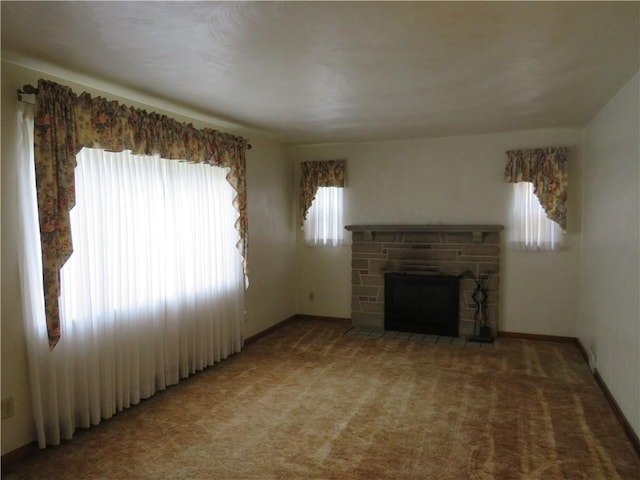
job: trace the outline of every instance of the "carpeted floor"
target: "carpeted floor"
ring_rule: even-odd
[[[506,479],[640,479],[640,462],[576,348],[573,344],[501,339],[490,349],[472,344],[428,344],[410,340],[345,335],[346,325],[302,318],[253,343],[240,354],[181,383],[87,431],[79,432],[73,441],[41,451],[35,457],[2,473],[5,479],[428,479]]]

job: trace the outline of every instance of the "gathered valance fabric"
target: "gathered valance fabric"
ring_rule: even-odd
[[[73,251],[70,226],[69,212],[75,203],[75,179],[76,155],[83,147],[98,148],[114,152],[129,150],[134,154],[159,155],[164,158],[203,163],[230,169],[226,179],[237,193],[233,204],[239,214],[236,226],[240,235],[239,249],[242,255],[246,276],[247,250],[247,208],[245,171],[247,142],[244,138],[210,129],[197,129],[190,124],[181,123],[166,116],[130,107],[99,97],[93,98],[86,92],[78,96],[68,87],[41,79],[38,83],[34,124],[35,167],[42,252],[45,306],[50,348],[54,347],[60,337],[60,329],[58,301],[60,293],[60,270]],[[201,247],[196,238],[190,247]]]
[[[304,226],[308,211],[312,204],[319,187],[345,187],[346,183],[346,160],[327,160],[323,161],[307,161],[301,163],[300,196],[300,226]]]
[[[504,175],[505,181],[512,183],[529,182],[533,184],[535,194],[539,200],[548,218],[557,223],[565,231],[567,224],[567,190],[568,186],[567,165],[567,150],[565,146],[522,150],[514,150],[506,152],[508,159]]]

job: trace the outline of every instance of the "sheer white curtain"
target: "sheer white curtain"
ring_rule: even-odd
[[[309,210],[304,224],[305,242],[308,245],[330,245],[334,246],[344,244],[343,205],[343,196],[344,188],[340,187],[318,187],[316,195]]]
[[[46,328],[43,291],[42,286],[42,262],[36,199],[35,170],[33,158],[33,135],[34,105],[18,103],[18,148],[17,152],[18,176],[17,190],[20,207],[17,236],[19,271],[20,275],[25,335],[27,344],[30,388],[32,395],[32,409],[36,428],[38,444],[43,449],[47,438],[56,438],[54,428],[49,429],[49,436],[45,431],[47,426],[45,418],[55,409],[56,399],[48,387],[48,380],[55,371],[54,362],[58,361],[59,355],[49,357],[48,336]],[[60,436],[58,431],[57,440],[58,444]]]
[[[509,234],[509,245],[516,250],[557,250],[563,245],[563,231],[557,223],[549,219],[534,192],[533,184],[529,182],[513,183],[512,220],[512,227]]]
[[[76,172],[76,205],[71,212],[74,252],[61,271],[61,317],[62,339],[53,351],[49,352],[45,328],[40,266],[34,258],[32,271],[22,277],[40,279],[22,288],[33,292],[33,298],[24,301],[38,307],[36,313],[26,312],[34,408],[39,444],[58,444],[61,439],[71,438],[76,427],[88,427],[210,365],[241,349],[244,283],[240,254],[237,249],[238,234],[234,226],[237,215],[232,206],[234,192],[225,179],[226,171],[220,168],[152,157],[85,149],[78,156]],[[30,193],[23,198],[24,219],[35,231],[24,233],[39,243],[35,205],[35,181],[31,170]],[[32,243],[25,243],[25,259],[41,250]]]

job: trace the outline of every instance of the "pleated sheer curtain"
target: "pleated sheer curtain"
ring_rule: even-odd
[[[19,255],[34,415],[40,448],[71,438],[77,427],[88,428],[190,375],[241,350],[244,303],[244,278],[241,255],[236,246],[240,237],[234,225],[238,215],[232,204],[235,192],[226,180],[227,168],[133,155],[128,152],[113,153],[85,148],[78,154],[75,174],[76,206],[70,211],[74,252],[61,270],[60,324],[64,334],[55,349],[50,351],[46,329],[33,158],[33,112],[29,105],[21,105],[20,199],[22,212],[19,243],[25,246]]]
[[[529,182],[512,183],[512,195],[511,228],[509,232],[509,245],[515,250],[545,251],[556,250],[562,247],[564,239],[564,233],[559,224],[549,219],[534,191],[534,185]]]
[[[344,188],[340,187],[318,187],[315,197],[311,206],[308,211],[303,228],[306,244],[312,246],[326,245],[335,246],[344,244],[343,200],[344,192]]]
[[[344,225],[343,221],[344,199],[344,189],[346,185],[346,160],[301,161],[300,167],[301,171],[300,182],[299,212],[306,245],[313,246],[329,245],[335,246],[344,244]]]

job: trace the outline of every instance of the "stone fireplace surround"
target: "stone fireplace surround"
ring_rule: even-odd
[[[498,330],[498,298],[500,255],[500,233],[503,229],[503,225],[351,225],[344,227],[352,233],[352,298],[351,317],[353,326],[384,330],[384,273],[394,272],[439,275],[437,274],[460,275],[460,300],[459,336],[469,336],[474,334],[475,303],[471,297],[476,287],[475,279],[486,277],[484,284],[487,294],[487,322],[495,335]]]

